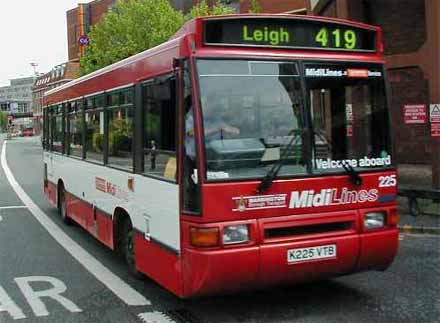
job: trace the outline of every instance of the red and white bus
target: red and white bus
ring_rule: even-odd
[[[44,142],[45,192],[66,223],[75,221],[107,246],[124,255],[130,271],[145,274],[178,296],[187,297],[315,280],[369,270],[385,270],[392,262],[398,250],[397,177],[393,161],[381,29],[370,25],[328,18],[288,15],[233,15],[229,16],[199,18],[189,22],[168,42],[73,81],[46,93],[44,115]]]

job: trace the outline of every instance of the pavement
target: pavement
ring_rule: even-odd
[[[400,215],[399,228],[403,233],[426,234],[431,234],[440,235],[440,203],[436,203],[431,200],[423,199],[417,199],[417,201],[421,211],[421,215],[415,217],[410,214],[408,206],[408,199],[405,197],[398,197],[399,215]],[[422,190],[432,188],[432,173],[430,165],[404,164],[398,165],[399,183],[402,187],[416,187]]]

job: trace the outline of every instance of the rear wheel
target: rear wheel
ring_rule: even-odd
[[[61,217],[63,221],[66,225],[71,225],[72,223],[72,219],[68,217],[67,212],[66,192],[63,187],[62,185],[59,189],[58,198],[58,210]]]
[[[137,268],[136,264],[135,251],[135,246],[134,231],[131,222],[128,217],[124,221],[123,225],[121,245],[122,253],[125,261],[129,269],[132,276],[138,279],[142,278],[142,275]]]

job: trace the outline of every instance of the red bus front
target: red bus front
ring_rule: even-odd
[[[228,48],[213,50],[205,48],[200,49],[184,70],[192,71],[193,103],[185,110],[184,125],[185,130],[183,171],[182,270],[184,296],[200,295],[308,281],[368,270],[384,270],[392,263],[398,248],[398,239],[396,198],[397,190],[396,173],[393,166],[389,116],[383,66],[378,59],[324,59],[325,55],[300,59],[285,50],[268,52],[247,50],[236,51]]]

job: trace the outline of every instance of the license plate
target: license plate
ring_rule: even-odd
[[[312,260],[319,259],[336,258],[337,254],[337,248],[335,244],[327,245],[312,247],[305,248],[291,249],[287,250],[287,263],[294,263]]]

